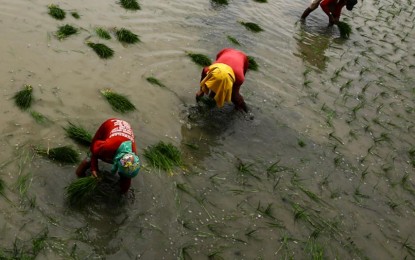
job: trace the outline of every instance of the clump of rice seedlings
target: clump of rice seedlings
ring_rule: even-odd
[[[86,176],[88,177],[79,178],[74,181],[69,185],[65,188],[66,196],[66,197],[71,205],[80,205],[89,201],[91,197],[94,193],[95,192],[98,185],[98,180],[96,177],[92,176]]]
[[[34,118],[37,123],[42,124],[43,124],[49,121],[49,119],[42,114],[38,112],[34,111],[31,111],[30,113],[33,118]]]
[[[112,38],[109,32],[105,29],[101,27],[97,27],[96,29],[95,27],[95,31],[98,36],[99,37],[103,39],[104,39],[108,40]]]
[[[74,123],[69,122],[69,126],[65,128],[66,134],[67,136],[80,144],[87,146],[90,146],[92,141],[92,134],[83,128],[82,126],[73,124]]]
[[[114,52],[113,50],[104,44],[99,43],[87,42],[87,45],[92,48],[99,57],[105,59],[111,58],[113,56]]]
[[[381,135],[379,137],[375,138],[374,137],[374,141],[375,143],[382,142],[390,142],[391,140],[388,134],[386,133],[381,133]]]
[[[259,180],[261,179],[252,172],[252,167],[255,165],[252,163],[243,163],[239,158],[238,160],[239,162],[237,166],[238,172],[242,174],[243,175],[249,175]]]
[[[139,42],[140,42],[139,36],[133,33],[130,30],[123,28],[116,30],[115,34],[116,34],[118,40],[125,43],[132,44]]]
[[[228,5],[228,1],[226,0],[211,0],[213,3],[223,5]]]
[[[144,149],[144,156],[149,162],[151,166],[168,172],[172,172],[173,168],[177,166],[183,166],[181,151],[172,144],[161,141],[155,145],[152,145]]]
[[[258,67],[259,67],[254,57],[250,56],[247,56],[248,62],[248,70],[257,71],[258,71]]]
[[[5,196],[4,191],[6,186],[4,181],[1,179],[0,180],[0,196],[4,196],[3,197]]]
[[[58,31],[56,33],[57,38],[60,40],[62,40],[68,37],[77,33],[78,31],[78,29],[68,24],[58,27]]]
[[[263,31],[263,30],[258,24],[251,22],[246,22],[240,21],[239,23],[242,25],[248,30],[256,33],[259,32]]]
[[[45,230],[35,236],[32,240],[32,252],[35,257],[44,249],[46,245],[46,241],[48,237],[48,230]]]
[[[156,78],[154,77],[147,77],[146,80],[150,83],[154,85],[156,85],[163,88],[167,87]]]
[[[189,56],[192,60],[195,63],[201,66],[210,66],[212,63],[211,59],[205,55],[204,54],[200,54],[196,53],[187,52],[187,56]]]
[[[20,109],[25,110],[29,108],[32,102],[32,91],[33,89],[31,85],[26,84],[23,89],[17,92],[13,97],[15,101],[15,103]]]
[[[345,22],[341,21],[337,23],[337,26],[339,30],[341,37],[345,39],[348,39],[350,35],[352,30],[349,24]]]
[[[111,89],[103,89],[105,90],[101,90],[101,94],[105,97],[110,104],[113,109],[113,110],[118,112],[123,113],[135,110],[136,108],[128,99],[126,96],[113,92]]]
[[[305,147],[306,145],[304,141],[300,139],[299,138],[298,142],[297,142],[300,147]]]
[[[263,215],[272,219],[275,219],[274,215],[273,217],[272,208],[272,203],[269,203],[267,207],[265,209],[262,207],[261,206],[260,202],[259,202],[256,210]]]
[[[216,107],[217,106],[216,101],[212,98],[209,97],[205,95],[200,98],[199,98],[197,102],[202,104],[208,109],[211,109]]]
[[[122,7],[128,10],[134,10],[132,11],[140,10],[141,8],[139,4],[136,0],[120,0],[120,2],[119,2]]]
[[[232,43],[239,46],[240,45],[241,45],[237,39],[231,36],[227,36],[227,39]]]
[[[49,11],[49,15],[58,20],[62,20],[64,19],[66,15],[65,11],[61,9],[58,5],[57,5],[52,4],[48,6]]]
[[[61,163],[66,163],[70,164],[79,162],[79,153],[70,146],[61,146],[63,147],[50,148],[52,149],[34,148],[37,153],[50,159]]]
[[[75,11],[71,12],[72,17],[74,17],[76,19],[80,19],[80,15],[76,12]]]
[[[31,184],[32,175],[30,172],[26,174],[20,174],[17,179],[16,186],[19,192],[21,198],[27,197],[26,196],[28,191]]]

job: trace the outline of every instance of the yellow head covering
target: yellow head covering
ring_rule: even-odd
[[[225,101],[230,103],[231,99],[233,83],[235,82],[235,76],[233,71],[231,67],[225,64],[221,63],[216,63],[209,66],[208,72],[205,78],[201,81],[200,85],[202,90],[205,94],[208,94],[210,90],[214,92],[216,96],[214,98],[216,102],[218,107],[223,107]]]

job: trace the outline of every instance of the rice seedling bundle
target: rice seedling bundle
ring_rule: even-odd
[[[248,62],[248,70],[257,71],[258,71],[258,67],[259,67],[254,57],[250,56],[247,56]]]
[[[144,150],[144,155],[149,162],[152,167],[158,168],[166,171],[170,173],[175,166],[182,166],[182,162],[181,153],[174,145],[160,141],[158,144],[150,146]]]
[[[141,8],[139,4],[136,0],[120,0],[120,2],[119,2],[122,7],[128,10],[132,10],[137,11],[135,10],[140,10]]]
[[[340,22],[337,23],[337,24],[341,37],[345,39],[348,39],[350,35],[352,30],[349,24],[345,22],[340,21]]]
[[[188,52],[187,55],[191,58],[193,62],[201,66],[210,66],[212,63],[211,59],[205,55],[204,54],[200,54]]]
[[[46,117],[42,114],[38,112],[34,111],[31,111],[30,113],[33,118],[34,118],[37,123],[42,124],[43,124],[49,121],[47,117]]]
[[[140,42],[140,40],[138,36],[130,31],[130,30],[124,28],[120,28],[122,29],[116,30],[116,35],[118,40],[125,43],[132,44],[139,42]]]
[[[78,31],[78,29],[68,24],[64,25],[59,27],[57,32],[56,33],[57,38],[60,40],[62,40],[72,35],[77,33]]]
[[[150,83],[154,85],[158,85],[157,86],[165,88],[166,86],[162,83],[156,78],[152,77],[149,77],[145,79]]]
[[[87,42],[87,45],[92,48],[99,57],[105,59],[111,58],[113,56],[114,52],[113,50],[104,44],[99,43]]]
[[[103,39],[104,39],[108,40],[112,38],[108,31],[103,28],[99,27],[95,29],[95,31],[98,36],[99,37]]]
[[[244,26],[247,30],[254,32],[260,32],[264,30],[257,24],[252,22],[242,22],[241,20],[240,24]]]
[[[79,161],[79,156],[78,152],[73,149],[72,147],[68,146],[61,146],[63,147],[58,147],[50,149],[36,148],[34,149],[37,153],[50,159],[61,163],[70,163],[68,164],[80,162]]]
[[[61,9],[58,5],[57,5],[52,4],[48,6],[49,11],[49,15],[58,20],[62,20],[64,19],[66,15],[65,11]]]
[[[71,14],[75,19],[79,19],[80,17],[80,15],[76,12],[71,12]]]
[[[15,101],[15,103],[20,109],[25,110],[29,108],[32,102],[32,90],[33,90],[31,85],[26,84],[25,86],[24,84],[24,89],[17,92],[13,97]]]
[[[71,205],[79,205],[83,203],[85,203],[90,200],[91,197],[94,193],[95,192],[98,185],[98,179],[92,176],[86,176],[88,177],[79,178],[74,181],[66,187],[65,188],[66,193],[66,197]]]
[[[125,96],[114,92],[110,89],[104,89],[106,90],[101,90],[102,95],[105,97],[112,107],[114,111],[116,111],[122,113],[135,110],[136,108]]]
[[[80,144],[87,146],[90,146],[92,141],[92,134],[86,130],[81,126],[73,124],[74,123],[69,122],[69,126],[65,128],[64,128],[67,136]]]
[[[227,36],[228,40],[232,43],[236,45],[241,45],[237,39],[231,36]]]
[[[211,0],[213,3],[223,5],[228,5],[228,1],[226,0]]]

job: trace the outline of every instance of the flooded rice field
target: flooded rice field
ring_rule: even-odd
[[[342,39],[336,26],[328,27],[328,19],[321,9],[316,9],[303,24],[299,18],[309,2],[305,0],[256,2],[252,0],[229,0],[227,5],[215,4],[208,0],[140,0],[140,10],[126,10],[116,1],[84,1],[0,0],[1,53],[0,74],[1,97],[0,210],[0,259],[415,259],[415,214],[415,5],[415,1],[370,0],[360,1],[351,13],[344,8],[341,19],[352,25],[350,39]],[[65,198],[65,189],[75,178],[76,164],[59,164],[36,154],[33,147],[73,146],[84,158],[89,150],[66,136],[64,128],[71,122],[82,125],[93,134],[104,120],[116,116],[130,122],[135,133],[139,154],[144,165],[138,176],[132,180],[132,191],[125,197],[91,200],[84,208],[70,207]],[[248,71],[241,92],[250,110],[248,114],[234,111],[232,105],[210,110],[196,106],[195,97],[202,69],[187,56],[188,52],[205,54],[213,60],[220,50],[227,47],[236,48],[255,58],[259,71]],[[160,141],[169,142],[180,149],[185,166],[169,173],[151,168],[142,154],[145,148]],[[114,111],[99,91],[109,88],[126,96],[137,108],[125,114]],[[97,26],[112,32],[123,27],[138,35],[140,42],[133,44],[121,43],[114,37],[105,41],[96,34]],[[33,101],[30,109],[20,110],[12,97],[27,84],[32,85]],[[115,52],[111,58],[102,59],[88,46],[88,42],[105,44]],[[56,20],[47,13],[49,4],[56,4],[66,12],[64,20]],[[57,37],[57,28],[67,24],[79,30],[63,40]],[[250,32],[239,22],[253,22],[261,26],[262,32]],[[150,84],[148,77],[157,78],[165,87]],[[109,165],[99,164],[102,169],[109,170]]]

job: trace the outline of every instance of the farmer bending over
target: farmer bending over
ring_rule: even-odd
[[[212,65],[203,68],[201,78],[200,89],[196,94],[196,100],[199,101],[202,96],[207,95],[215,100],[218,107],[223,107],[224,103],[232,101],[236,109],[238,110],[247,112],[247,107],[243,98],[239,93],[240,87],[243,83],[245,78],[245,74],[248,68],[248,60],[246,54],[240,51],[231,48],[227,48],[220,51],[216,56],[216,60]]]
[[[105,121],[98,129],[93,138],[90,149],[91,154],[81,162],[76,171],[78,177],[86,177],[86,170],[90,168],[92,176],[97,177],[98,167],[98,159],[99,159],[107,163],[114,164],[111,171],[113,174],[118,173],[120,178],[120,190],[122,194],[126,193],[129,189],[131,184],[131,179],[137,175],[140,169],[141,164],[137,154],[133,131],[129,123],[120,119],[112,118]]]
[[[344,6],[346,6],[347,10],[352,11],[353,7],[357,4],[357,0],[321,0],[323,1],[319,4],[323,10],[327,15],[329,18],[329,24],[331,25],[336,24],[339,22],[340,14],[341,16],[341,11]]]

